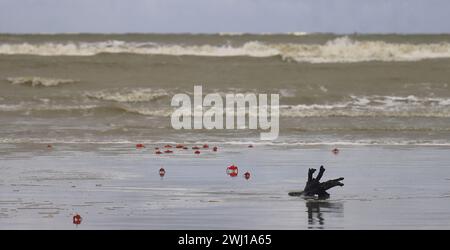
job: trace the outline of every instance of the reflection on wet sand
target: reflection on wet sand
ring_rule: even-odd
[[[308,218],[308,229],[323,229],[325,224],[325,220],[328,215],[326,214],[337,214],[342,215],[343,213],[344,207],[342,202],[322,201],[315,200],[311,200],[305,202],[307,208]]]

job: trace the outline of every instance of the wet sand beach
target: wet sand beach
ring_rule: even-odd
[[[173,149],[173,154],[155,155],[152,145],[140,150],[129,144],[58,144],[49,149],[43,144],[1,144],[0,167],[2,171],[0,178],[0,229],[450,229],[450,173],[448,147],[426,146],[340,146],[339,154],[333,155],[331,146],[257,146],[249,149],[245,144],[220,146],[218,152],[202,149],[201,155],[194,155],[192,150]],[[344,176],[345,187],[330,189],[331,199],[324,201],[310,201],[286,195],[289,191],[300,190],[304,187],[307,177],[307,168],[317,168],[323,164],[326,169],[324,180]],[[226,167],[235,163],[239,169],[238,177],[231,177],[226,174]],[[72,216],[77,213],[83,217],[82,223],[77,226],[72,223]],[[166,174],[162,179],[158,172],[161,167],[165,168]],[[246,180],[243,175],[248,170],[251,174],[250,180]]]

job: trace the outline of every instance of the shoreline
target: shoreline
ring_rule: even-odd
[[[120,146],[116,148],[88,148],[84,151],[77,151],[70,147],[57,146],[51,151],[28,154],[24,151],[6,159],[0,154],[2,173],[0,184],[0,228],[31,229],[55,228],[62,229],[383,229],[402,228],[407,229],[426,228],[441,229],[450,227],[444,222],[450,220],[450,191],[446,188],[450,180],[450,170],[447,166],[450,158],[446,152],[448,147],[369,147],[361,146],[342,147],[339,155],[333,155],[327,147],[274,148],[265,146],[251,148],[235,146],[220,147],[218,152],[204,152],[195,156],[191,151],[166,155],[155,155],[149,144],[145,150]],[[307,169],[311,167],[318,168],[322,163],[327,169],[324,180],[344,176],[345,187],[332,189],[330,200],[312,203],[297,197],[289,197],[287,192],[302,189],[306,181]],[[225,167],[235,163],[239,168],[239,175],[233,178],[225,174]],[[74,213],[78,213],[84,218],[80,226],[73,225],[71,219]],[[158,174],[158,169],[163,166],[167,172],[163,179]],[[245,171],[251,172],[251,178],[246,181],[242,176]]]

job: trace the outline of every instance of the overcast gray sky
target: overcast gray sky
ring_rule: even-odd
[[[450,33],[450,1],[446,0],[0,0],[0,32],[17,33],[97,32],[109,33],[142,32],[174,33],[179,32],[207,33],[216,32],[290,32],[294,31],[348,33],[356,32],[367,33]]]

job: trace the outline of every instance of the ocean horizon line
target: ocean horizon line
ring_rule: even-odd
[[[390,35],[409,36],[424,35],[431,36],[450,35],[450,31],[449,33],[438,32],[440,33],[428,32],[409,33],[397,32],[355,32],[347,33],[325,32],[305,32],[301,31],[283,32],[232,32],[225,31],[221,32],[0,32],[0,35],[15,35],[13,36],[28,35],[210,35],[233,36],[238,36],[251,35],[258,36],[281,35],[303,36],[312,35],[328,35],[345,36],[368,35],[384,35],[388,36]]]

